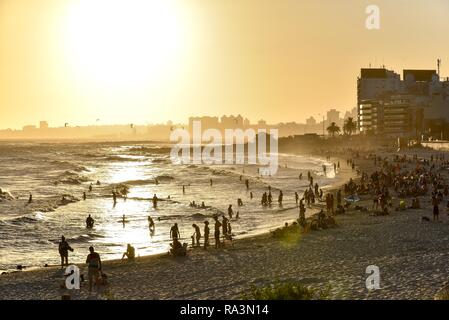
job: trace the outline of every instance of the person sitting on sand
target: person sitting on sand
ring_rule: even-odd
[[[94,279],[95,281],[95,285],[97,285],[98,279],[102,268],[101,263],[100,255],[96,252],[95,253],[94,248],[95,247],[91,246],[89,248],[90,254],[87,256],[86,263],[88,266],[89,291],[90,293],[92,290],[92,285]]]
[[[94,220],[91,216],[90,213],[86,219],[86,227],[89,228],[93,228],[95,220],[94,222]]]
[[[171,254],[176,257],[179,256],[186,256],[187,252],[187,243],[181,244],[178,239],[174,239],[172,244],[171,242],[170,246],[173,248],[169,250]]]
[[[122,261],[125,257],[126,256],[129,261],[130,261],[134,260],[135,256],[135,248],[129,244],[128,243],[126,252],[123,254],[122,259]]]
[[[61,241],[59,242],[58,249],[61,259],[61,270],[64,266],[64,262],[67,267],[68,265],[68,251],[69,251],[73,252],[74,250],[70,246],[66,240],[64,236],[61,236]]]

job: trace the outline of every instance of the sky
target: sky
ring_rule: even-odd
[[[171,121],[185,123],[189,116],[242,114],[253,122],[264,119],[271,123],[296,121],[303,122],[310,116],[319,117],[332,107],[343,112],[356,106],[356,81],[362,67],[382,65],[401,73],[402,69],[436,69],[436,58],[442,59],[441,76],[449,76],[449,18],[449,0],[163,0],[0,0],[0,128],[17,128],[46,119],[52,126],[62,126],[67,122],[73,125],[133,123],[141,124]],[[380,8],[380,30],[370,30],[365,27],[366,7],[373,4]]]

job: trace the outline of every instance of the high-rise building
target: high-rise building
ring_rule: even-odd
[[[357,112],[358,125],[361,132],[370,132],[389,135],[399,136],[418,135],[434,122],[449,122],[449,80],[440,80],[439,76],[435,70],[403,70],[403,79],[401,80],[400,75],[392,71],[384,69],[361,69],[361,75],[358,79],[357,84],[358,101]]]

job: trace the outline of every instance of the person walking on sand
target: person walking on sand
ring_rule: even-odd
[[[204,221],[205,226],[204,227],[204,250],[205,248],[206,250],[209,245],[209,233],[210,235],[209,223],[208,221]]]
[[[68,251],[74,252],[72,251],[74,251],[70,246],[66,240],[64,236],[61,236],[61,241],[59,242],[58,249],[61,259],[61,270],[64,266],[64,263],[67,267],[68,265]]]
[[[217,216],[214,216],[215,223],[214,228],[215,247],[217,250],[220,246],[220,229],[221,225],[220,221],[219,221]]]
[[[94,280],[95,280],[95,284],[97,287],[97,283],[102,269],[100,255],[96,252],[94,251],[94,247],[90,245],[89,249],[90,253],[88,255],[86,261],[87,266],[88,264],[88,268],[89,290],[89,294],[92,290],[92,285]]]
[[[178,228],[178,224],[176,223],[171,227],[170,234],[170,238],[174,240],[176,239],[180,239],[180,233]]]
[[[439,219],[439,206],[438,199],[435,197],[432,198],[433,210],[433,220],[436,221],[434,220],[438,221]]]

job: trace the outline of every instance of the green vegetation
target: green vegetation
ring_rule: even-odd
[[[250,291],[242,296],[243,300],[324,300],[328,299],[329,295],[330,288],[329,287],[325,290],[318,290],[307,287],[302,284],[298,282],[282,282],[278,281],[271,285],[264,287],[259,287],[253,286]]]

